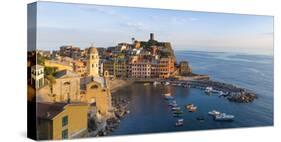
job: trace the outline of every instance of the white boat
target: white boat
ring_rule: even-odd
[[[169,82],[165,82],[165,85],[169,85],[170,83]]]
[[[172,110],[180,110],[180,107],[172,107]]]
[[[150,83],[145,83],[142,85],[146,86],[150,85]]]
[[[153,83],[154,87],[155,86],[161,83],[158,83],[160,82],[155,81]]]
[[[220,114],[215,116],[215,120],[220,121],[230,121],[234,119],[234,115],[230,115],[223,113]]]
[[[193,106],[189,108],[189,112],[195,112],[197,109],[197,107],[195,106]]]
[[[205,88],[205,93],[211,93],[213,90],[213,88],[208,86],[208,87]]]
[[[163,95],[166,97],[171,96],[171,93],[167,93]]]
[[[219,91],[219,95],[221,96],[225,94],[224,93],[223,91]]]
[[[222,114],[221,113],[221,112],[214,110],[207,113],[210,115],[215,116]]]
[[[178,119],[176,123],[175,122],[175,126],[179,127],[177,126],[183,126],[183,121],[185,120],[181,119]]]

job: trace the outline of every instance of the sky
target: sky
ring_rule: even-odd
[[[273,55],[273,16],[264,16],[233,14],[200,12],[173,10],[121,7],[79,4],[58,3],[48,2],[39,2],[37,9],[37,48],[44,50],[56,50],[63,45],[73,45],[83,49],[93,45],[97,47],[105,47],[114,46],[121,42],[131,42],[132,37],[138,40],[147,41],[149,38],[149,33],[154,33],[156,40],[171,42],[173,49],[178,50],[187,50],[225,52],[240,52],[252,54],[266,54]]]

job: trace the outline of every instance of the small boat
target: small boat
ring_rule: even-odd
[[[175,114],[182,114],[184,113],[180,110],[176,110],[172,112]]]
[[[175,111],[180,110],[180,107],[172,107],[172,110]]]
[[[163,95],[166,97],[171,96],[171,93],[167,93]]]
[[[177,107],[179,106],[175,103],[169,103],[168,106],[173,107]]]
[[[189,85],[183,85],[184,88],[189,88]]]
[[[191,106],[193,107],[189,108],[189,112],[196,112],[197,111],[197,107],[195,106]]]
[[[178,84],[176,83],[172,83],[172,86],[178,86]]]
[[[224,113],[220,113],[222,114],[216,115],[214,119],[218,121],[232,121],[234,119],[234,115],[229,115]]]
[[[142,85],[146,86],[150,85],[150,83],[145,83]]]
[[[219,93],[219,97],[226,97],[230,94],[227,92],[225,93],[221,91]]]
[[[212,92],[213,90],[213,88],[208,86],[208,87],[205,88],[205,93],[209,93],[208,94]]]
[[[182,117],[182,114],[173,114],[173,117]]]
[[[178,126],[183,126],[183,121],[185,120],[181,119],[178,119],[176,123],[175,122],[175,126],[180,127]]]
[[[193,104],[187,104],[186,107],[186,109],[189,109],[195,105]]]
[[[158,83],[160,82],[155,81],[153,83],[154,87],[155,86],[161,83]]]
[[[207,113],[212,116],[220,115],[221,113],[221,112],[214,110],[211,111]]]
[[[169,82],[165,82],[165,85],[169,85],[170,83]]]

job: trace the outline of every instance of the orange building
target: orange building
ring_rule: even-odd
[[[171,74],[175,71],[175,62],[174,58],[170,57],[166,57],[168,58],[161,58],[159,62],[159,77],[162,78],[169,78]]]

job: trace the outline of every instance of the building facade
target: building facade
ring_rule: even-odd
[[[111,114],[110,112],[112,108],[111,95],[109,87],[108,87],[106,79],[103,77],[86,77],[81,79],[81,101],[85,102],[91,105],[94,104],[96,105],[97,112],[98,114],[97,115],[105,116],[109,116]]]
[[[80,100],[80,75],[79,75],[72,71],[67,70],[63,70],[58,72],[54,75],[55,79],[55,83],[52,84],[51,91],[54,97],[54,101],[59,102],[78,101]]]
[[[37,89],[42,87],[44,84],[44,67],[40,65],[35,65],[31,67],[31,85],[35,88]]]

